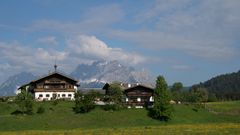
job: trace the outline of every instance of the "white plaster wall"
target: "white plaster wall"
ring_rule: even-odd
[[[17,87],[16,93],[15,91],[16,95],[17,95],[21,93],[22,89],[18,88]],[[31,86],[26,86],[26,90],[29,91],[29,87]]]
[[[71,94],[71,100],[74,100],[74,92],[35,92],[34,96],[36,100],[37,100],[41,101],[45,99],[46,100],[51,100],[51,99],[53,96],[53,94],[56,94],[57,96],[56,99],[66,98],[70,98],[68,96],[68,94]],[[40,94],[44,95],[42,96],[44,97],[39,97]],[[47,94],[49,94],[49,97],[46,97]],[[65,97],[62,97],[63,94],[65,94]],[[60,96],[57,95],[59,95],[60,93]]]
[[[16,94],[17,95],[21,93],[21,89],[17,89]]]
[[[154,102],[154,99],[152,95],[150,98],[150,102]]]

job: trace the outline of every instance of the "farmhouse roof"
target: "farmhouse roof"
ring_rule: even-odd
[[[55,75],[59,75],[70,80],[75,82],[75,83],[79,82],[77,80],[69,76],[62,73],[60,73],[56,71],[54,72],[53,72],[47,75],[45,75],[41,77],[30,82],[31,83],[37,82],[38,81],[50,76]]]
[[[133,89],[133,88],[142,87],[153,91],[155,89],[153,88],[142,84],[138,84],[140,85],[136,85],[125,89],[123,90],[126,91]]]

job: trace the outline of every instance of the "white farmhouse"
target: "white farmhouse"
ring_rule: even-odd
[[[62,99],[66,99],[73,100],[74,98],[74,94],[77,90],[78,85],[78,81],[68,76],[67,76],[55,71],[55,72],[49,74],[38,79],[34,80],[27,84],[23,85],[18,89],[17,93],[21,92],[24,89],[28,90],[27,91],[32,93],[35,99],[39,101],[46,100]]]

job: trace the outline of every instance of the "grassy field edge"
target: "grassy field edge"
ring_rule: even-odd
[[[2,135],[12,135],[16,134],[21,135],[42,135],[40,134],[49,135],[56,135],[60,134],[67,135],[96,134],[115,134],[117,135],[122,134],[120,135],[129,134],[135,135],[148,134],[199,134],[226,134],[230,133],[234,135],[235,134],[239,134],[240,132],[240,125],[235,123],[223,123],[219,124],[199,124],[191,125],[193,124],[172,125],[152,126],[139,127],[123,128],[106,128],[86,129],[78,128],[80,129],[66,130],[53,130],[49,131],[35,130],[31,130],[12,132],[11,131],[5,132],[1,132]]]

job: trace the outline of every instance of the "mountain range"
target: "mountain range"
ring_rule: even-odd
[[[144,70],[140,71],[136,71],[133,67],[130,67],[123,65],[117,61],[96,61],[89,65],[83,64],[78,65],[78,66],[70,75],[80,80],[80,82],[105,82],[103,83],[115,81],[126,82],[135,83],[139,82],[143,83],[147,83],[151,82],[151,78],[149,73],[148,72]]]
[[[19,86],[20,86],[29,82],[34,79],[36,79],[36,76],[31,73],[27,72],[21,72],[21,73],[14,75],[10,77],[0,85],[0,96],[13,95],[15,94],[15,92]]]
[[[102,86],[107,82],[111,82],[109,83],[116,81],[127,83],[142,83],[153,84],[153,77],[151,77],[150,73],[145,70],[136,71],[133,67],[127,66],[124,65],[115,60],[116,61],[96,61],[91,64],[79,64],[69,75],[76,79],[80,81],[80,84],[81,88],[102,88]],[[31,81],[32,80],[37,78],[37,76],[36,76],[31,73],[27,72],[23,72],[21,73],[20,73],[10,77],[0,85],[0,96],[13,95],[14,95],[17,88],[18,87],[22,85]]]

